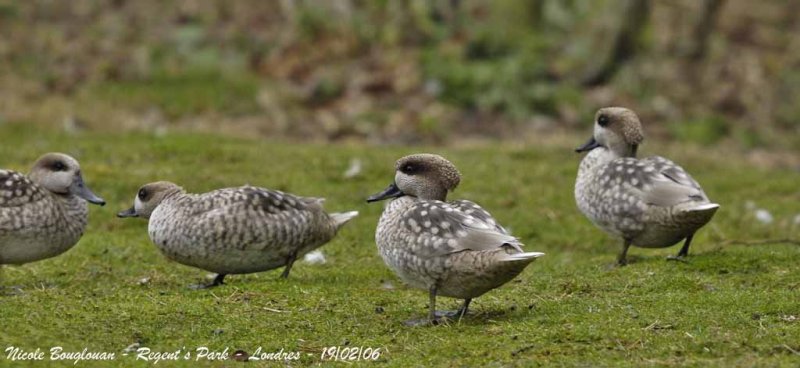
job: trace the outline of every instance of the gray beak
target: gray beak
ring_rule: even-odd
[[[383,200],[385,199],[401,197],[401,196],[405,195],[397,186],[395,183],[391,183],[384,191],[373,195],[368,198],[366,202],[370,203]]]
[[[138,217],[136,213],[135,207],[132,207],[128,209],[123,211],[122,211],[117,214],[117,217],[121,218]]]
[[[595,137],[591,137],[586,143],[579,147],[574,150],[579,153],[583,152],[590,151],[601,146],[594,138]]]
[[[85,184],[83,180],[82,176],[79,175],[73,183],[70,189],[71,193],[80,197],[93,204],[104,206],[106,202],[102,198],[98,196],[89,189]]]

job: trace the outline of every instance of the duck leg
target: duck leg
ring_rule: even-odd
[[[467,313],[468,307],[472,299],[465,299],[463,304],[455,311],[436,311],[436,318],[443,318],[459,320]]]
[[[436,324],[435,321],[438,321],[436,314],[435,306],[436,292],[436,287],[434,286],[429,289],[429,313],[428,318],[431,323]]]
[[[450,319],[460,321],[463,316],[467,313],[469,305],[471,301],[471,297],[470,299],[465,299],[463,304],[455,311],[434,311],[436,319]]]
[[[295,262],[297,256],[297,252],[292,252],[288,257],[286,266],[282,274],[281,273],[281,277],[285,279],[288,278],[289,274],[294,262]]]
[[[217,275],[210,284],[202,284],[190,285],[190,289],[198,290],[211,288],[216,287],[222,285],[224,285],[224,279],[226,275],[227,274],[217,274]]]
[[[471,301],[471,298],[466,298],[468,299],[465,299],[463,304],[456,313],[456,315],[458,318],[458,320],[461,320],[467,312],[469,305]]]
[[[669,256],[668,255],[667,260],[678,261],[686,262],[685,258],[688,256],[688,250],[690,246],[694,234],[690,234],[692,235],[687,236],[686,240],[685,240],[683,245],[679,252],[676,256]]]
[[[224,279],[226,275],[227,274],[218,274],[214,279],[210,285],[212,287],[214,287],[219,286],[224,284]]]
[[[625,238],[622,251],[619,255],[617,261],[617,266],[623,266],[627,265],[627,253],[629,248],[631,244],[631,241]]]
[[[436,313],[435,304],[436,295],[437,291],[436,286],[429,287],[429,312],[427,318],[415,319],[409,320],[405,322],[405,326],[413,326],[411,327],[426,325],[437,325],[441,322],[441,317]]]

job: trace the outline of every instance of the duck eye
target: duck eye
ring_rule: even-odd
[[[602,127],[606,127],[609,123],[610,122],[609,118],[605,115],[600,115],[597,120],[597,123]]]
[[[145,199],[147,196],[147,191],[143,188],[139,190],[138,194],[138,198],[141,200],[145,200]]]
[[[402,172],[406,174],[413,174],[417,171],[417,167],[415,165],[411,164],[405,164],[401,169]]]
[[[52,167],[54,171],[65,171],[67,168],[65,164],[61,161],[56,161],[53,165]]]

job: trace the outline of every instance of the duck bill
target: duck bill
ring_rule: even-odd
[[[82,177],[78,176],[72,185],[71,192],[75,195],[84,199],[90,203],[99,205],[104,206],[106,202],[102,198],[98,196],[89,189],[85,184]]]
[[[137,213],[136,212],[135,207],[132,207],[128,209],[123,211],[122,211],[117,214],[117,217],[122,218],[138,217]]]
[[[397,186],[395,183],[391,183],[386,189],[379,193],[373,195],[366,199],[368,203],[370,203],[379,201],[391,198],[396,198],[405,195]]]
[[[595,139],[594,137],[591,137],[586,143],[575,149],[576,152],[580,153],[590,151],[601,146]]]

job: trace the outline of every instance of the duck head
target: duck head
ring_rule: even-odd
[[[459,172],[451,162],[441,156],[433,154],[414,154],[402,158],[397,161],[395,167],[395,178],[393,183],[383,191],[368,198],[366,202],[374,202],[386,199],[399,197],[407,195],[423,199],[438,200],[445,200],[448,193],[458,186],[461,176]]]
[[[184,192],[181,187],[173,183],[165,181],[150,183],[143,186],[139,189],[135,198],[133,207],[123,211],[119,212],[117,216],[121,218],[134,217],[138,217],[148,219],[152,213],[165,199],[174,194]]]
[[[631,110],[620,107],[608,107],[598,110],[595,116],[593,136],[584,144],[576,149],[576,152],[587,152],[599,147],[604,147],[617,155],[621,157],[635,157],[638,147],[644,139],[643,131],[641,123],[637,115]]]
[[[84,181],[78,161],[71,156],[61,153],[47,153],[38,159],[31,170],[29,177],[33,182],[51,192],[60,195],[74,195],[84,199],[92,204],[104,205],[105,201],[90,190]]]

